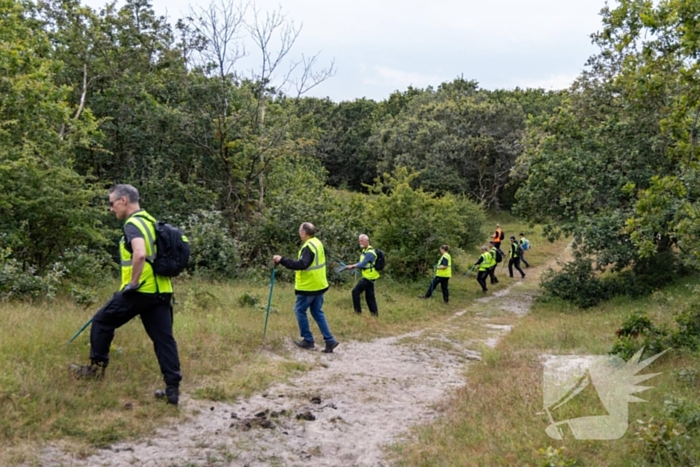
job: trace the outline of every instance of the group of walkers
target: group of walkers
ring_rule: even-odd
[[[496,228],[488,247],[485,245],[481,246],[481,254],[474,266],[478,266],[477,281],[485,294],[488,290],[486,283],[486,278],[489,277],[492,285],[499,282],[496,276],[496,270],[498,263],[500,263],[505,255],[500,247],[505,235],[499,224],[496,224]],[[521,260],[527,269],[529,265],[525,258],[525,251],[529,249],[531,243],[525,238],[523,233],[519,233],[519,239],[512,235],[509,238],[511,243],[508,255],[508,269],[510,278],[514,277],[514,268],[520,273],[521,278],[525,278],[526,274],[520,267]]]
[[[181,376],[177,344],[173,336],[172,285],[170,278],[155,274],[152,263],[156,255],[156,220],[139,206],[139,192],[134,186],[121,184],[109,189],[109,207],[118,219],[124,220],[124,235],[120,241],[121,271],[121,289],[91,318],[90,345],[90,365],[71,365],[76,377],[102,378],[109,363],[109,350],[116,330],[139,315],[148,335],[153,343],[155,352],[166,387],[154,394],[172,405],[178,405]],[[325,344],[322,352],[331,353],[340,344],[332,334],[323,310],[324,296],[329,287],[326,270],[327,262],[324,246],[316,236],[315,225],[303,221],[298,230],[302,245],[295,259],[278,255],[273,256],[273,263],[295,271],[295,301],[294,310],[301,338],[293,343],[303,349],[315,349],[315,341],[309,325],[307,309],[318,326]],[[378,317],[378,310],[374,289],[375,281],[380,277],[378,259],[383,259],[382,252],[372,247],[368,235],[362,234],[358,238],[361,251],[359,262],[344,267],[351,270],[359,269],[362,276],[352,291],[352,300],[355,314],[362,314],[361,296],[364,292],[370,315]],[[486,277],[490,277],[491,284],[499,283],[494,270],[504,256],[500,246],[505,234],[498,224],[489,246],[481,246],[482,253],[473,267],[479,266],[477,280],[483,291],[487,292]],[[428,291],[419,298],[429,298],[440,284],[444,303],[450,302],[448,284],[452,274],[452,261],[448,245],[442,245],[439,250],[441,255]],[[521,232],[519,242],[512,235],[508,267],[512,278],[514,267],[524,279],[525,273],[520,267],[521,261],[529,268],[523,252],[529,248],[529,243]]]

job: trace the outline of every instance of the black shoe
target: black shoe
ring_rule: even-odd
[[[315,343],[303,339],[299,341],[294,341],[294,344],[299,347],[303,349],[309,349],[307,350],[314,349],[315,347]]]
[[[80,379],[101,379],[104,375],[107,364],[103,363],[94,362],[88,365],[82,365],[71,364],[69,368],[74,375],[76,377]]]
[[[321,351],[324,353],[333,353],[333,349],[337,347],[339,344],[339,342],[337,341],[333,341],[335,342],[329,343],[327,341],[325,348]]]
[[[177,406],[179,402],[179,388],[174,386],[167,386],[165,390],[156,390],[154,394],[156,398],[161,399],[167,399],[167,403],[172,405]]]
[[[378,313],[371,313],[371,316],[374,317],[378,317]]]
[[[523,273],[521,277],[521,278],[525,278],[525,273]]]

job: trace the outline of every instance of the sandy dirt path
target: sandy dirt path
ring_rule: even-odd
[[[470,361],[481,359],[479,350],[496,345],[499,338],[510,330],[512,326],[502,324],[504,317],[515,318],[527,314],[533,295],[520,286],[518,279],[512,286],[477,301],[501,312],[497,325],[487,314],[459,311],[436,326],[408,334],[365,342],[345,342],[332,354],[294,349],[289,358],[320,363],[315,368],[288,384],[273,385],[265,392],[235,403],[216,403],[191,399],[184,395],[181,399],[181,410],[187,414],[184,420],[162,427],[152,436],[141,440],[118,443],[82,459],[73,457],[56,446],[47,447],[40,456],[40,466],[142,466],[146,467],[225,466],[388,466],[386,446],[405,440],[411,427],[429,422],[440,413],[435,407],[456,388],[466,383],[466,367]],[[477,338],[464,340],[455,338],[455,332],[467,329]],[[539,271],[529,268],[527,282],[537,281]],[[443,305],[435,301],[427,302],[428,306]]]

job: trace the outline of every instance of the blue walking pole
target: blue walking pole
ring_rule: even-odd
[[[265,320],[264,324],[263,339],[265,338],[266,330],[268,322],[269,315],[274,284],[276,269],[276,265],[272,268],[271,277],[270,287],[267,306]]]
[[[90,318],[80,329],[66,344],[67,345],[74,341],[92,322],[94,318]]]

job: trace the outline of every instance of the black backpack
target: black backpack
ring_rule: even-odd
[[[495,254],[495,259],[497,263],[498,263],[502,262],[503,258],[503,255],[500,249],[496,248],[495,247],[496,256]]]
[[[383,251],[379,249],[375,249],[375,256],[376,256],[374,264],[374,268],[375,270],[380,271],[384,270],[385,266],[385,256]]]
[[[188,264],[190,253],[190,247],[186,235],[179,229],[165,222],[159,221],[155,223],[156,239],[156,258],[151,262],[154,273],[161,276],[170,277],[175,277],[185,270]]]
[[[155,274],[160,276],[169,277],[175,277],[185,270],[188,264],[190,255],[190,247],[186,235],[179,229],[165,222],[157,221],[154,226],[156,236],[155,240],[156,256],[152,261],[149,261]],[[148,218],[136,216],[150,222]]]

